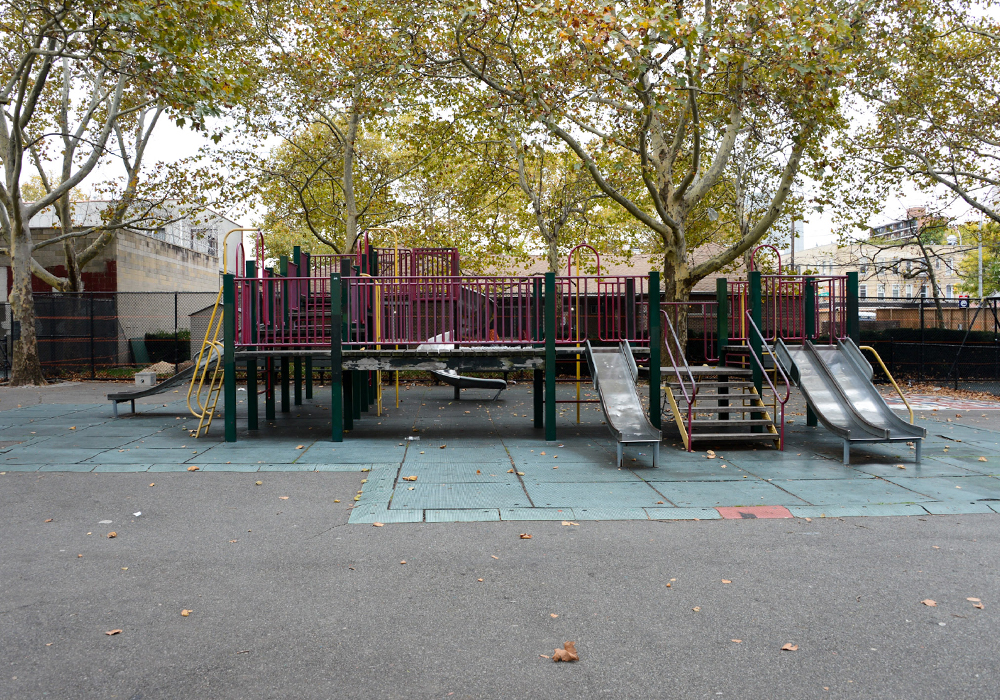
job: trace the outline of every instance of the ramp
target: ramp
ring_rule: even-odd
[[[653,446],[653,464],[658,467],[661,432],[650,423],[639,399],[636,384],[637,368],[629,345],[625,341],[617,347],[592,347],[588,340],[586,348],[594,386],[598,393],[608,427],[617,440],[617,463],[621,467],[623,456],[621,447],[625,444],[647,444]]]
[[[927,435],[925,429],[906,423],[890,409],[871,381],[873,374],[872,367],[852,340],[838,341],[836,346],[817,346],[806,340],[801,346],[787,346],[779,338],[776,349],[778,359],[802,392],[821,423],[844,441],[844,464],[849,464],[851,443],[913,441],[916,445],[916,462],[920,461],[922,439]]]

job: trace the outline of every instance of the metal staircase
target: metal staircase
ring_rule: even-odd
[[[758,393],[751,379],[751,368],[723,367],[688,367],[683,371],[693,379],[694,391],[674,379],[666,382],[664,396],[686,447],[690,450],[696,442],[773,442],[776,447],[780,447],[780,434],[769,408]],[[675,369],[666,367],[661,370],[669,376]]]

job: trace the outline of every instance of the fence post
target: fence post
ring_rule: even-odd
[[[345,430],[353,429],[354,411],[353,412],[354,400],[353,396],[354,390],[353,371],[347,370],[342,373],[343,391],[343,401],[342,405],[343,415],[343,425]],[[351,311],[347,302],[349,293],[345,279],[351,277],[352,267],[349,260],[341,259],[341,308]],[[341,335],[342,341],[350,341],[351,318],[349,314],[342,316]]]
[[[225,442],[236,442],[237,438],[236,423],[236,384],[235,349],[235,276],[227,273],[223,278],[223,324],[224,338],[223,369]]]
[[[293,358],[294,378],[294,403],[297,407],[302,404],[302,386],[303,382],[302,369],[302,359],[299,355]]]
[[[859,291],[859,275],[857,271],[851,271],[847,273],[846,305],[847,323],[847,336],[857,344],[860,344]]]
[[[920,335],[920,361],[918,375],[918,381],[922,382],[924,373],[924,360],[925,334],[924,311],[924,306],[922,298],[919,303]],[[968,333],[966,335],[967,338]]]
[[[174,292],[174,342],[175,374],[178,372],[179,362],[179,350],[178,321],[178,293]]]
[[[729,308],[728,283],[727,279],[719,277],[716,281],[717,321],[717,350],[718,366],[725,366],[725,359],[723,355],[724,349],[728,346],[729,314]]]
[[[331,402],[332,442],[343,442],[344,422],[344,400],[342,362],[343,323],[343,312],[341,284],[341,277],[339,273],[330,273],[331,324]]]
[[[655,428],[661,429],[661,404],[660,400],[661,378],[660,372],[661,360],[661,351],[660,346],[663,335],[660,319],[660,273],[656,270],[649,271],[648,294],[649,356],[649,407],[650,421]]]
[[[555,346],[556,334],[556,296],[555,274],[547,271],[544,278],[545,290],[544,300],[545,306],[544,330],[545,350],[545,441],[553,441],[557,440],[556,431],[556,358]]]
[[[749,297],[751,318],[758,329],[761,328],[762,303],[761,296],[761,271],[750,271],[749,276]],[[761,370],[762,358],[762,349],[761,340],[758,334],[748,329],[748,335],[750,350],[758,361],[752,363],[752,371],[753,381],[759,395],[762,391],[763,375]]]

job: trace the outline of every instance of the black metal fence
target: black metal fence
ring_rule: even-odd
[[[136,292],[102,293],[96,292],[76,295],[58,294],[38,294],[34,295],[39,355],[43,370],[49,377],[68,376],[79,378],[104,379],[130,378],[138,370],[160,363],[171,365],[173,370],[190,359],[193,345],[199,345],[204,333],[198,334],[200,312],[214,305],[217,292]],[[0,304],[0,375],[7,379],[12,348],[13,326],[9,304]]]
[[[921,382],[1000,394],[1000,299],[990,298],[982,300],[943,300],[940,311],[932,298],[910,299],[861,299],[859,306],[862,345],[873,346],[896,379],[911,382]],[[876,365],[875,381],[886,381],[884,374]]]

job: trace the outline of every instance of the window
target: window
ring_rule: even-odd
[[[877,284],[877,294],[879,299],[884,299],[886,291],[884,284]]]
[[[895,298],[899,298],[900,296],[900,286],[897,284],[892,286],[892,297]]]
[[[953,298],[954,292],[954,290],[953,285],[949,284],[950,285],[946,285],[945,292],[945,296],[949,299]]]
[[[906,298],[912,298],[913,296],[913,285],[911,284],[906,284],[905,287]]]
[[[956,269],[955,264],[955,259],[956,258],[952,257],[948,260],[947,266],[949,271],[954,273]]]
[[[861,274],[864,274],[868,272],[868,265],[869,267],[867,260],[863,259],[860,263],[859,270]]]
[[[859,298],[867,298],[867,289],[868,289],[867,285],[861,284],[863,285],[859,285]]]
[[[936,259],[935,262],[934,266],[936,270],[940,270],[940,259]]]
[[[921,284],[920,289],[920,296],[924,299],[927,295],[927,285],[925,284]]]
[[[906,271],[908,272],[912,271],[912,261],[907,259],[906,264]]]

